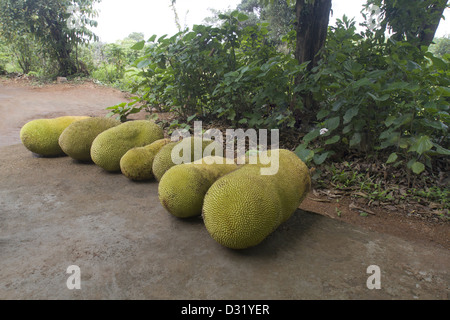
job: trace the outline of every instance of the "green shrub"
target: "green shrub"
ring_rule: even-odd
[[[432,168],[432,157],[444,157],[450,155],[448,129],[449,122],[450,88],[449,56],[445,56],[441,59],[436,57],[425,48],[418,48],[406,42],[397,42],[390,39],[386,40],[383,35],[369,31],[359,34],[355,33],[355,23],[344,19],[335,28],[331,28],[323,58],[300,90],[313,92],[316,101],[320,101],[320,110],[318,110],[316,128],[306,135],[296,153],[305,160],[320,164],[337,152],[358,152],[370,155],[380,154],[390,165],[405,165],[416,174],[423,172],[426,166]]]
[[[164,36],[159,38],[151,37],[145,47],[146,41],[141,41],[133,47],[138,50],[145,49],[145,54],[135,62],[134,66],[142,71],[136,75],[142,78],[131,91],[139,95],[131,104],[114,106],[114,113],[125,114],[134,109],[137,102],[141,103],[141,108],[151,106],[174,112],[184,119],[195,115],[200,119],[208,120],[219,119],[226,121],[231,126],[250,126],[255,128],[288,127],[293,125],[291,107],[294,102],[295,76],[306,67],[300,66],[294,58],[277,50],[277,46],[269,40],[267,24],[250,25],[245,27],[240,26],[248,17],[237,11],[227,14],[218,15],[222,22],[220,27],[197,25],[191,31],[187,30],[170,37]]]

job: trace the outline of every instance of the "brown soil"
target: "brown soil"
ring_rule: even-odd
[[[100,116],[106,115],[109,111],[104,108],[126,101],[128,97],[126,93],[110,88],[98,85],[91,82],[37,85],[25,80],[0,78],[0,111],[2,115],[0,122],[0,147],[16,144],[20,144],[19,132],[21,127],[28,121],[38,118],[48,118],[66,115],[77,115]],[[299,208],[359,226],[369,230],[392,235],[405,239],[450,249],[450,229],[447,221],[439,219],[428,219],[421,215],[416,215],[412,212],[402,211],[397,208],[389,210],[384,207],[374,208],[365,208],[359,204],[355,204],[353,200],[345,195],[338,197],[311,192]],[[145,118],[145,112],[131,117],[135,119]]]

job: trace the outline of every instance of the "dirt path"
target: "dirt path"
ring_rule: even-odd
[[[50,118],[68,115],[103,116],[110,112],[104,109],[127,100],[126,94],[114,89],[94,84],[90,82],[79,84],[52,84],[41,86],[32,86],[27,82],[0,79],[0,112],[2,116],[0,119],[0,147],[18,143],[20,143],[19,133],[22,126],[28,121],[39,118]]]
[[[364,217],[349,209],[349,203],[345,198],[337,203],[328,199],[318,199],[312,194],[303,202],[301,209],[321,215],[304,212],[285,226],[267,244],[243,254],[230,252],[211,244],[200,223],[194,222],[182,225],[178,221],[166,217],[157,202],[155,184],[132,184],[120,175],[106,175],[97,168],[77,164],[76,174],[70,172],[75,164],[63,158],[50,160],[33,158],[20,144],[19,133],[21,127],[29,120],[67,115],[101,116],[107,114],[106,107],[125,101],[126,95],[116,90],[88,83],[76,85],[68,84],[37,87],[2,79],[0,83],[0,147],[3,151],[1,168],[0,213],[2,221],[0,236],[0,298],[142,298],[228,298],[257,299],[350,298],[449,299],[449,224],[435,223],[381,210]],[[60,286],[60,277],[48,279],[69,262],[83,263],[88,270],[87,284],[93,288],[75,295]],[[368,291],[361,283],[366,275],[354,270],[378,261],[390,282],[384,291]],[[196,271],[192,279],[177,274],[190,267],[211,273],[204,278]],[[166,250],[161,239],[175,231],[178,237],[168,242],[181,247]],[[177,284],[163,285],[172,278],[187,286],[187,296],[177,290]],[[148,214],[163,215],[155,220],[158,231],[151,232],[152,224],[147,220]],[[291,283],[292,278],[282,276],[281,265],[290,274],[296,277],[298,288]],[[55,177],[43,187],[40,181],[49,175]],[[139,195],[149,189],[150,203]],[[123,216],[131,205],[136,216]],[[68,220],[64,230],[51,227]],[[33,261],[37,262],[31,274],[26,265]],[[312,264],[306,263],[297,253],[302,251]],[[268,277],[270,283],[257,281],[258,276]],[[149,256],[143,249],[155,250],[154,256]],[[243,291],[238,283],[245,283],[250,286]],[[99,199],[114,204],[107,208]],[[181,255],[187,252],[194,255],[190,259]],[[239,270],[240,275],[233,274],[228,268]],[[209,268],[201,262],[214,261]],[[147,264],[147,259],[157,259],[153,264]],[[303,243],[296,238],[297,233],[302,235]],[[304,267],[305,273],[298,273],[300,265]],[[95,200],[92,195],[103,189]],[[97,231],[102,234],[98,239],[94,235]],[[201,290],[194,285],[201,281]],[[23,180],[17,179],[18,175],[27,177]],[[300,285],[305,285],[307,289],[303,292]],[[84,203],[95,203],[91,208]],[[49,236],[43,238],[41,231]],[[262,271],[257,269],[266,264]],[[120,201],[126,195],[127,201]],[[111,272],[117,277],[111,279]],[[339,208],[340,216],[335,215]]]

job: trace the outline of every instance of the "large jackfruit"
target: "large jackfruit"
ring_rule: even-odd
[[[106,130],[121,124],[120,121],[112,118],[100,117],[93,117],[83,120],[77,121],[68,126],[62,133],[59,138],[59,144],[61,148],[67,155],[76,160],[83,161],[92,161],[90,152],[93,141],[99,134]]]
[[[172,141],[169,139],[160,139],[146,146],[142,147],[138,147],[131,149],[124,154],[120,161],[121,172],[128,178],[136,181],[149,180],[154,178],[152,168],[154,159],[156,155],[161,149],[164,146]]]
[[[164,146],[158,153],[155,157],[152,170],[157,181],[160,181],[165,172],[176,164],[172,158],[172,151],[177,151],[173,148],[180,148],[180,152],[176,155],[186,160],[185,163],[192,162],[200,159],[204,157],[203,153],[204,153],[206,148],[213,150],[208,156],[216,156],[215,151],[217,147],[223,150],[221,145],[213,140],[203,139],[199,137],[189,137],[177,142],[172,142]],[[195,151],[196,146],[201,146],[201,153]],[[184,154],[184,150],[189,150],[190,154],[186,155]]]
[[[204,196],[211,185],[220,177],[232,171],[237,169],[237,165],[233,163],[227,163],[225,158],[220,157],[207,157],[192,163],[176,165],[170,168],[162,177],[158,187],[159,199],[164,208],[173,215],[180,218],[189,218],[201,215]],[[205,159],[216,162],[211,164],[205,163]]]
[[[265,165],[259,161],[255,164],[248,164],[241,166],[236,170],[218,179],[209,189],[204,199],[203,208],[203,217],[205,225],[212,238],[222,245],[234,249],[242,249],[258,245],[284,222],[290,218],[308,193],[311,182],[308,168],[294,153],[288,150],[280,149],[278,153],[279,165],[272,175],[261,175],[261,168],[269,168],[271,164]],[[271,150],[267,153],[271,156]]]
[[[36,119],[27,123],[21,128],[20,137],[23,144],[28,150],[39,155],[49,157],[66,155],[61,148],[58,141],[61,134],[73,122],[89,118],[86,116],[64,116],[50,119]]]
[[[164,138],[164,133],[161,127],[152,121],[142,120],[136,120],[123,123],[115,127],[109,129],[99,134],[94,140],[91,147],[91,156],[94,163],[109,172],[116,172],[120,171],[120,160],[125,153],[129,150],[136,147],[142,147]]]

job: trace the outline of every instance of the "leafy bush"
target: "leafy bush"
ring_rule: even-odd
[[[355,33],[355,23],[344,18],[335,28],[331,28],[323,58],[303,86],[302,90],[313,92],[316,100],[321,102],[321,107],[318,111],[316,128],[304,137],[302,143],[297,149],[297,154],[306,161],[312,161],[319,165],[336,153],[360,152],[369,156],[379,154],[386,157],[386,162],[397,166],[403,164],[417,174],[432,166],[432,157],[450,155],[448,130],[449,120],[450,85],[449,56],[445,56],[441,59],[436,57],[424,48],[420,49],[406,42],[397,42],[390,39],[385,41],[384,35],[369,30],[360,34]]]
[[[132,92],[141,95],[127,107],[134,110],[137,102],[141,102],[141,108],[151,106],[176,113],[184,119],[195,115],[199,118],[208,120],[217,119],[225,120],[232,126],[250,126],[256,128],[267,128],[293,126],[290,104],[294,103],[295,78],[306,66],[299,66],[294,58],[278,51],[276,46],[268,38],[267,24],[240,26],[248,17],[237,10],[227,15],[223,14],[218,16],[223,22],[220,27],[198,25],[194,26],[192,31],[187,30],[170,37],[164,36],[157,39],[155,35],[149,39],[144,56],[135,61],[135,67],[142,70],[138,75],[144,79],[135,86]],[[129,111],[125,106],[112,107],[113,112],[122,115]],[[133,47],[138,50],[144,49],[146,41],[142,41]]]

